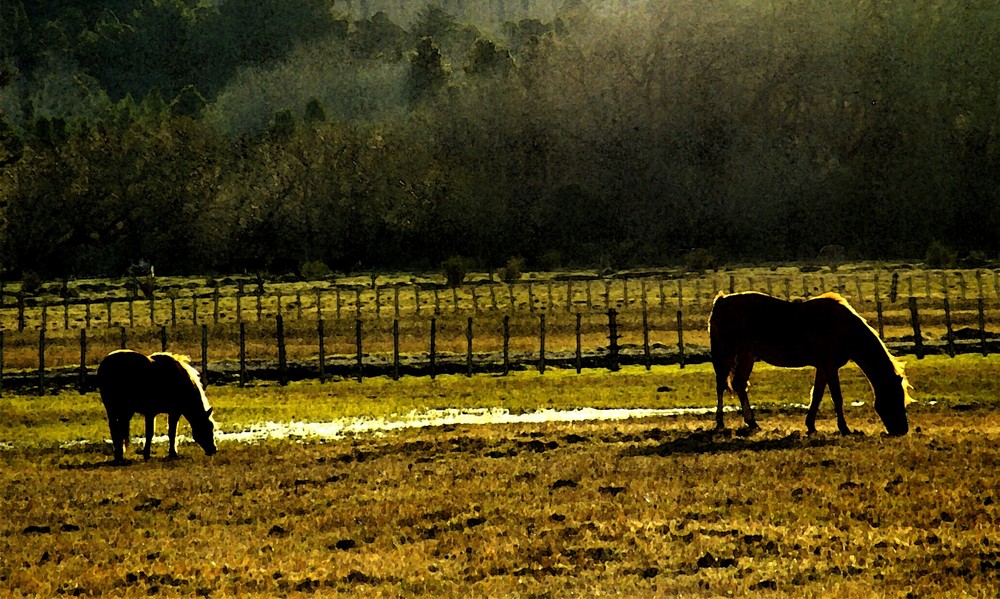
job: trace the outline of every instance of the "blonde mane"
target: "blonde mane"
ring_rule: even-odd
[[[868,330],[878,342],[880,346],[885,353],[893,367],[895,374],[902,378],[901,382],[904,394],[904,400],[907,404],[913,401],[909,395],[908,390],[913,388],[909,382],[905,372],[905,363],[898,359],[890,353],[884,342],[872,326],[853,307],[844,297],[837,293],[833,292],[828,292],[811,299],[825,298],[836,301],[858,319]]]
[[[151,360],[156,355],[168,357],[178,363],[186,373],[190,379],[193,385],[197,388],[204,410],[208,411],[210,407],[207,397],[198,372],[191,363],[191,358],[185,355],[168,352],[158,352],[150,355]]]

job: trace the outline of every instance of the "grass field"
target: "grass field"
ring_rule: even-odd
[[[839,437],[828,400],[824,403],[816,436],[804,436],[804,402],[811,383],[811,371],[758,368],[751,393],[764,431],[752,436],[711,433],[711,415],[592,423],[438,427],[323,441],[300,439],[220,444],[220,453],[208,459],[193,443],[182,443],[178,460],[167,460],[163,443],[154,446],[154,459],[113,468],[103,411],[96,394],[0,399],[0,581],[2,595],[213,596],[365,595],[370,596],[710,596],[757,593],[773,596],[994,596],[1000,586],[1000,410],[1000,359],[963,356],[909,362],[917,402],[910,407],[911,434],[902,438],[883,437],[866,382],[852,366],[844,371],[844,393],[849,423],[860,434]],[[382,417],[435,408],[503,407],[519,413],[544,408],[709,406],[714,402],[709,366],[604,372],[430,378],[210,389],[221,432],[239,431],[263,421],[322,421],[345,417]]]

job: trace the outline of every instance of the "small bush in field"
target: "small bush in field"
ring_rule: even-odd
[[[25,271],[22,275],[22,279],[21,290],[24,295],[34,295],[41,289],[42,283],[41,277],[36,273],[32,271]]]
[[[468,260],[460,256],[452,256],[444,262],[442,266],[446,279],[448,287],[457,287],[462,284],[468,271]]]
[[[304,262],[300,268],[300,273],[304,280],[313,280],[322,279],[329,276],[332,271],[324,262],[317,260]]]
[[[525,264],[524,258],[520,257],[512,257],[507,261],[506,265],[499,270],[498,275],[503,282],[509,284],[515,282],[521,278]]]
[[[928,268],[949,268],[955,265],[956,253],[951,250],[939,241],[935,241],[931,243],[926,252],[925,259],[925,263]]]
[[[707,249],[701,248],[696,248],[686,253],[683,258],[685,269],[692,272],[700,272],[711,269],[715,266],[715,258]]]

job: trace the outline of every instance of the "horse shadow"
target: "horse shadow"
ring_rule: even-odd
[[[623,456],[633,457],[640,456],[708,455],[744,451],[759,452],[789,450],[796,450],[828,446],[838,442],[835,438],[817,435],[804,435],[796,431],[781,437],[762,437],[761,433],[752,434],[745,429],[720,431],[708,429],[683,433],[663,435],[658,438],[652,438],[658,443],[633,446],[622,451]]]
[[[149,464],[156,463],[168,465],[192,460],[184,456],[153,456],[148,460],[143,459],[141,451],[137,448],[134,458],[126,457],[122,460],[116,460],[113,456],[107,455],[107,448],[89,448],[70,452],[62,451],[63,461],[57,465],[59,469],[72,471],[79,470],[84,471],[106,469],[116,469],[145,463]]]

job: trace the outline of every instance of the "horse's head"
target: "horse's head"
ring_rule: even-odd
[[[192,435],[196,443],[202,447],[206,454],[210,456],[217,452],[214,435],[215,423],[211,416],[213,408],[208,408],[202,415],[188,419],[192,430]]]
[[[906,411],[906,405],[910,400],[907,390],[910,386],[904,374],[893,375],[893,382],[883,385],[876,390],[874,409],[881,419],[889,435],[906,435],[909,429]]]

